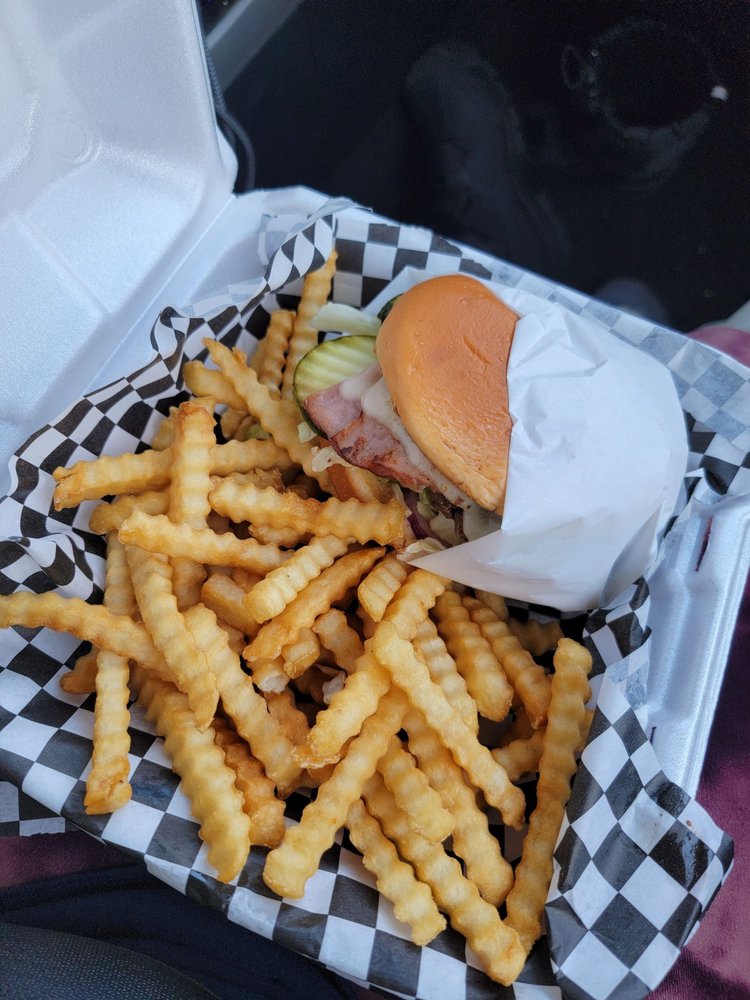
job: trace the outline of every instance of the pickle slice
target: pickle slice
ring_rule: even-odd
[[[374,348],[376,337],[364,335],[351,335],[324,342],[307,353],[296,366],[293,384],[293,394],[298,405],[304,410],[305,400],[312,394],[327,388],[378,363]]]

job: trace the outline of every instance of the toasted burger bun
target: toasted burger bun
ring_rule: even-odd
[[[501,514],[505,496],[511,423],[508,407],[507,374],[508,358],[518,315],[480,282],[466,275],[454,274],[426,280],[405,292],[395,303],[379,330],[375,351],[396,410],[407,431],[433,465],[481,507]]]

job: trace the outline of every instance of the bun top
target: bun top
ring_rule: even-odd
[[[466,275],[454,274],[426,280],[405,292],[395,303],[382,325],[376,341],[376,353],[396,410],[407,431],[432,464],[481,507],[501,514],[505,495],[511,423],[508,407],[507,374],[508,357],[518,315],[480,282]]]

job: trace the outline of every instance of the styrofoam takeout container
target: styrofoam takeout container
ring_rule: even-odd
[[[154,351],[148,334],[162,307],[194,303],[216,289],[224,289],[218,302],[246,302],[262,284],[263,260],[299,219],[334,212],[324,195],[302,189],[232,195],[233,159],[215,126],[195,9],[183,0],[130,0],[80,0],[64,8],[54,0],[32,0],[0,11],[0,48],[9,115],[0,126],[4,157],[0,164],[0,252],[6,279],[0,334],[5,350],[0,391],[0,494],[10,480],[5,471],[10,454],[81,394],[146,364]],[[646,701],[654,749],[666,774],[692,795],[697,787],[750,554],[750,489],[739,472],[733,498],[714,508],[711,490],[693,499],[690,516],[673,525],[650,583],[653,632]],[[682,347],[673,334],[472,251],[469,255],[494,275],[596,317],[636,345],[644,343],[671,366]],[[721,399],[704,379],[718,353],[686,341],[690,353],[680,371],[696,364],[695,385],[684,386],[701,421],[748,452],[750,429],[739,420],[750,408],[734,398],[748,382],[740,371]],[[401,230],[403,243],[392,251],[412,263],[408,228]],[[711,460],[718,471],[726,457],[719,443]],[[210,300],[198,311],[211,312]]]

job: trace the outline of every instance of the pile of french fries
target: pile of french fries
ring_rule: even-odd
[[[297,313],[279,310],[249,364],[241,351],[206,341],[215,369],[195,360],[184,364],[183,378],[194,397],[164,418],[149,451],[93,460],[55,471],[57,509],[113,495],[93,509],[89,526],[107,540],[106,583],[102,607],[52,593],[18,593],[0,599],[0,626],[50,627],[70,632],[93,645],[61,682],[67,693],[96,692],[92,764],[84,804],[89,813],[109,813],[129,802],[129,703],[136,697],[158,732],[189,800],[212,864],[224,882],[238,877],[254,844],[268,848],[263,880],[277,894],[298,899],[342,826],[417,945],[426,945],[450,923],[464,935],[491,978],[506,985],[515,980],[542,929],[543,909],[552,873],[552,855],[587,724],[589,654],[552,624],[514,621],[501,597],[460,587],[399,559],[405,524],[403,504],[387,483],[343,463],[321,469],[315,461],[316,442],[298,431],[302,416],[290,396],[294,365],[319,340],[310,320],[330,295],[335,253],[323,269],[308,275]],[[504,823],[519,830],[527,820],[520,778],[538,773],[537,801],[515,872],[489,828],[488,810],[497,810]],[[297,824],[285,825],[285,798],[298,788],[313,790]],[[480,717],[494,723],[494,746],[478,738]],[[554,671],[548,673],[536,660],[554,648]]]

